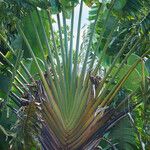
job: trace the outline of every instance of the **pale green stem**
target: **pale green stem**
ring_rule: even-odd
[[[32,15],[30,14],[31,21],[35,32],[36,36],[40,49],[40,51],[41,51],[45,66],[46,66],[46,70],[48,75],[48,77],[50,80],[50,85],[52,86],[52,90],[54,94],[55,92],[55,98],[57,101],[58,103],[59,100],[57,92],[58,93],[56,90],[56,88],[53,81],[52,76],[50,73],[50,70],[48,69],[50,69],[46,60],[43,47],[38,33],[36,26],[33,19]]]
[[[72,80],[73,84],[72,82],[73,89],[76,89],[76,84],[75,86],[76,82],[77,76],[78,69],[77,71],[78,67],[78,60],[79,46],[80,38],[81,24],[82,13],[83,5],[83,0],[81,0],[80,8],[79,13],[78,24],[77,35],[76,42],[75,57],[74,61],[73,76],[73,82]]]
[[[27,39],[19,25],[18,24],[17,28],[22,36],[26,44],[33,59],[37,68],[42,81],[44,86],[49,98],[51,104],[53,109],[54,109],[55,112],[57,116],[62,123],[62,125],[64,125],[60,111],[60,110],[57,104],[53,98],[53,96],[50,89],[48,84],[41,69],[35,56],[29,43]]]
[[[99,6],[97,13],[97,15],[92,29],[88,45],[88,47],[85,58],[81,74],[78,80],[78,83],[75,95],[75,99],[74,103],[73,108],[72,110],[76,110],[77,112],[77,106],[78,108],[77,102],[78,104],[78,98],[77,98],[79,94],[82,90],[80,89],[82,89],[82,85],[84,78],[86,69],[86,65],[89,53],[92,43],[92,39],[94,34],[95,28],[98,18],[101,6]],[[77,70],[76,71],[77,73]]]
[[[66,63],[64,50],[63,43],[62,33],[61,26],[60,17],[58,13],[57,15],[57,21],[59,34],[60,42],[61,52],[63,65],[62,68],[63,66],[64,76],[64,86],[63,90],[64,94],[64,103],[65,107],[64,110],[66,113],[66,108],[67,110],[66,105],[67,105],[66,102],[67,96],[66,85],[67,81],[66,83],[67,79],[66,80],[67,76],[67,70],[66,65],[67,67]]]

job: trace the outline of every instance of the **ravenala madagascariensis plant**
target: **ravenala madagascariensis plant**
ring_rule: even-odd
[[[136,30],[133,28],[128,29],[127,37],[117,55],[108,68],[104,69],[102,62],[111,41],[113,32],[117,29],[118,22],[115,22],[108,36],[99,59],[95,55],[91,58],[91,49],[96,25],[102,11],[103,11],[105,3],[98,4],[97,14],[91,28],[91,32],[87,36],[89,37],[86,47],[80,47],[80,37],[83,6],[83,1],[81,1],[79,13],[77,34],[75,46],[74,41],[74,3],[72,3],[70,25],[70,31],[67,31],[66,14],[63,8],[61,13],[56,14],[58,29],[59,39],[56,39],[53,28],[51,11],[48,8],[45,12],[49,21],[50,37],[48,37],[43,23],[43,19],[40,14],[40,10],[33,6],[39,21],[42,32],[42,36],[45,40],[46,48],[43,48],[43,44],[40,39],[41,35],[40,35],[36,26],[31,11],[30,14],[30,22],[32,25],[37,39],[38,51],[41,51],[42,57],[41,55],[42,60],[37,57],[32,48],[22,28],[18,23],[17,27],[18,31],[26,44],[32,58],[33,62],[29,64],[27,60],[23,60],[23,52],[24,51],[12,48],[1,34],[1,38],[10,50],[11,61],[1,53],[2,56],[7,66],[1,65],[5,71],[5,75],[11,78],[7,91],[6,90],[7,95],[3,104],[7,103],[10,99],[14,101],[16,105],[7,104],[10,109],[17,115],[18,119],[12,130],[16,134],[12,134],[13,138],[10,142],[10,147],[16,149],[30,149],[33,147],[37,147],[37,149],[52,150],[66,149],[77,150],[75,149],[84,150],[96,149],[96,148],[104,134],[118,121],[124,117],[138,105],[142,101],[131,102],[125,107],[123,107],[127,100],[134,96],[138,93],[137,98],[142,97],[139,93],[139,87],[131,92],[128,96],[114,106],[112,105],[114,98],[130,77],[131,73],[136,73],[136,67],[142,64],[141,69],[143,74],[141,78],[138,76],[139,83],[146,80],[145,73],[144,58],[150,53],[149,49],[131,65],[128,65],[123,76],[119,74],[122,70],[125,66],[128,59],[132,53],[136,50],[138,43],[142,41],[142,35],[137,35],[138,37],[129,52],[125,54],[124,53],[133,35],[135,36]],[[110,12],[114,5],[114,1],[112,1],[109,6]],[[119,58],[124,54],[124,58],[120,64],[119,62]],[[97,46],[94,51],[98,51],[101,41],[100,42]],[[56,45],[56,40],[59,40],[60,46]],[[36,75],[32,73],[35,68],[36,70]],[[84,55],[79,55],[81,51]],[[62,22],[60,16],[62,14]],[[103,35],[99,35],[101,39]],[[115,80],[119,76],[119,80]]]

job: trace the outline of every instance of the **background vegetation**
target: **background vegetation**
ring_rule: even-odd
[[[78,63],[84,66],[84,58],[89,50],[89,55],[87,64],[91,64],[92,60],[101,61],[100,74],[102,81],[106,84],[107,90],[102,97],[103,98],[113,91],[114,87],[120,84],[123,86],[114,91],[115,95],[111,97],[113,93],[109,96],[112,98],[109,108],[116,109],[118,113],[115,117],[126,111],[124,118],[120,120],[115,125],[114,121],[109,129],[103,135],[97,149],[116,149],[123,150],[148,149],[150,146],[150,85],[150,55],[149,51],[150,43],[150,1],[146,0],[128,0],[112,1],[84,0],[84,4],[90,7],[89,16],[89,24],[85,29],[77,61],[76,56],[76,51],[78,48],[74,50],[72,55],[74,64]],[[37,43],[39,43],[35,29],[31,21],[31,15],[40,36],[41,46],[44,51],[44,55],[47,63],[50,56],[45,39],[39,18],[36,13],[35,8],[38,7],[40,11],[38,11],[42,19],[45,31],[47,37],[50,37],[49,44],[52,50],[53,59],[57,59],[57,53],[60,58],[62,57],[61,50],[61,43],[59,40],[60,36],[59,32],[51,30],[48,17],[46,11],[49,10],[52,15],[51,19],[52,23],[57,22],[52,16],[62,11],[66,19],[72,19],[73,8],[80,3],[78,0],[27,0],[1,0],[0,5],[0,90],[0,149],[4,150],[11,149],[41,149],[42,143],[38,138],[39,132],[41,133],[41,125],[38,121],[38,117],[35,112],[40,112],[32,102],[30,105],[32,109],[28,115],[28,105],[29,101],[19,101],[19,97],[26,99],[26,95],[21,96],[19,91],[25,91],[30,88],[26,85],[33,80],[39,80],[38,70],[36,64],[27,44],[18,27],[19,24],[29,43],[43,72],[46,73],[46,67],[42,52]],[[71,26],[67,28],[64,24],[61,28],[63,39],[64,47],[66,40],[71,41]],[[137,60],[141,60],[139,64],[134,69],[124,84],[122,83],[125,75],[132,67]],[[114,66],[113,64],[116,57],[125,44],[124,50],[118,57]],[[95,134],[90,137],[91,142],[95,137],[102,130],[96,130]],[[92,73],[89,83],[96,80],[96,77]],[[94,70],[90,70],[84,73],[87,78],[89,72]],[[27,122],[21,121],[26,119],[26,113],[29,118]],[[51,35],[54,34],[55,41],[55,45]],[[116,74],[121,64],[122,69]],[[98,13],[100,5],[103,9]],[[108,123],[112,121],[112,118],[108,118]],[[69,61],[66,65],[66,68],[69,67]],[[55,47],[59,50],[55,53]],[[45,139],[45,145],[49,141]],[[107,73],[112,68],[110,74]],[[32,87],[33,96],[35,94]],[[52,74],[56,77],[53,70]],[[70,78],[66,81],[70,82]],[[97,20],[96,25],[94,20]],[[68,39],[65,38],[68,34]],[[114,74],[116,75],[113,81]],[[83,86],[87,87],[84,83]],[[76,130],[79,132],[80,135],[80,130]],[[105,112],[105,104],[104,109]]]

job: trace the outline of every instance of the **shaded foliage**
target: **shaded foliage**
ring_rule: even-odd
[[[25,14],[29,11],[33,10],[38,6],[46,11],[37,9],[21,22],[21,26],[17,21],[17,34],[22,37],[24,44],[21,41],[21,46],[12,43],[9,39],[11,32],[5,40],[6,32],[1,34],[1,39],[5,48],[10,51],[5,55],[1,54],[1,81],[0,93],[2,108],[7,107],[7,115],[11,112],[17,115],[17,123],[5,128],[14,133],[10,143],[10,148],[21,149],[27,149],[32,148],[49,150],[50,149],[91,149],[96,148],[100,140],[110,131],[110,135],[106,137],[112,139],[112,144],[119,148],[124,144],[124,148],[133,149],[138,147],[142,148],[138,138],[130,124],[130,122],[126,117],[124,122],[119,121],[140,104],[144,104],[144,115],[148,116],[149,100],[149,83],[148,72],[146,67],[148,63],[149,51],[147,44],[143,46],[142,42],[148,42],[146,33],[150,34],[148,25],[149,19],[149,14],[142,19],[144,15],[138,16],[139,20],[135,22],[135,17],[131,23],[123,24],[127,20],[132,20],[133,14],[141,9],[145,2],[136,1],[137,3],[131,11],[133,1],[113,1],[110,3],[99,3],[96,1],[85,1],[86,4],[90,6],[95,2],[94,11],[90,18],[91,22],[88,33],[82,43],[81,50],[79,49],[81,12],[79,16],[76,50],[74,52],[72,47],[73,41],[73,19],[71,23],[71,32],[66,25],[66,18],[70,15],[72,20],[74,15],[74,7],[79,1],[39,1],[13,1],[8,4],[15,5],[24,10]],[[52,28],[52,17],[47,7],[51,7],[52,13],[57,13],[62,9],[63,26],[60,25],[59,14],[57,14],[58,32],[59,36],[55,34]],[[137,134],[149,136],[147,132],[149,128],[149,124],[148,117],[145,117],[144,124],[136,124],[136,128],[144,127],[144,133],[138,131]],[[22,59],[23,53],[20,47],[31,54],[26,55],[32,59]],[[118,12],[122,10],[129,12],[124,16],[118,16]],[[107,55],[112,57],[110,62],[105,64],[102,59],[106,60]],[[149,139],[144,136],[142,139],[148,148]],[[52,37],[49,39],[48,27],[50,27]],[[132,54],[137,48],[140,53]],[[80,52],[84,53],[80,62]],[[111,129],[119,120],[118,126]],[[82,1],[79,8],[82,13]],[[5,28],[10,32],[5,25],[2,27]],[[140,122],[138,116],[136,122]],[[45,18],[49,18],[49,23]],[[37,45],[33,44],[36,40]],[[143,25],[145,30],[141,29]],[[55,44],[57,40],[59,45]],[[137,114],[141,112],[140,108]],[[34,25],[33,19],[36,20]],[[10,126],[14,126],[11,130]],[[115,52],[109,51],[114,50]]]

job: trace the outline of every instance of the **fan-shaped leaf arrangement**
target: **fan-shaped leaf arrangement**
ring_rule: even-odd
[[[36,57],[36,53],[34,53],[27,38],[20,25],[18,24],[18,30],[26,44],[31,55],[34,64],[32,68],[27,65],[26,60],[21,61],[23,51],[13,50],[1,35],[1,39],[6,42],[12,54],[17,59],[15,64],[10,63],[7,69],[11,71],[12,79],[11,77],[12,87],[8,92],[8,99],[12,99],[16,103],[16,107],[11,107],[18,117],[18,121],[13,129],[18,131],[15,137],[10,143],[14,145],[15,139],[20,140],[20,145],[25,145],[23,149],[28,149],[35,145],[35,141],[39,142],[44,150],[57,150],[61,149],[82,150],[87,150],[96,148],[100,140],[107,131],[119,120],[135,107],[138,104],[131,104],[129,107],[122,109],[125,102],[128,98],[123,99],[117,106],[113,107],[112,103],[115,96],[139,63],[142,61],[142,58],[137,59],[132,66],[129,67],[119,81],[115,82],[115,79],[130,55],[134,52],[141,38],[140,36],[131,49],[125,56],[122,62],[118,65],[118,61],[121,55],[122,56],[134,33],[134,29],[128,31],[127,39],[113,61],[110,67],[105,72],[101,63],[109,46],[109,43],[112,37],[112,33],[117,29],[117,23],[115,23],[108,37],[100,58],[99,59],[95,56],[91,58],[90,55],[95,28],[100,13],[103,9],[105,4],[99,4],[96,17],[94,21],[86,48],[81,50],[86,54],[80,58],[80,38],[83,7],[83,3],[81,0],[80,5],[76,43],[74,46],[74,21],[74,6],[71,11],[70,31],[67,30],[66,15],[63,11],[56,15],[59,35],[59,39],[56,39],[53,28],[52,17],[49,10],[46,10],[51,37],[48,37],[43,23],[43,19],[40,14],[40,10],[35,8],[43,34],[47,48],[43,48],[43,43],[41,42],[39,33],[33,18],[32,13],[30,13],[30,22],[32,25],[38,42],[34,44],[39,46],[38,51],[41,51],[42,62]],[[31,72],[36,69],[37,74],[35,77]],[[129,97],[135,95],[136,90],[129,95]],[[150,51],[146,51],[142,57],[146,56]],[[56,40],[59,40],[60,46],[56,45]],[[4,56],[5,62],[9,63],[9,60]],[[100,42],[95,50],[95,52],[100,47]],[[111,73],[115,66],[115,72]],[[114,6],[112,2],[110,9]],[[61,19],[60,14],[62,17],[62,22]]]

